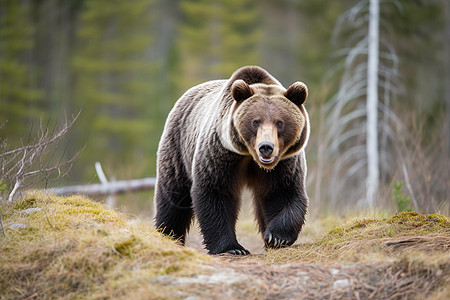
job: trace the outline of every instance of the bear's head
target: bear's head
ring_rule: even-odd
[[[273,169],[281,159],[286,158],[300,151],[307,143],[309,132],[309,124],[308,115],[303,105],[307,97],[307,86],[303,83],[297,81],[286,90],[281,85],[257,83],[249,85],[244,80],[238,79],[232,84],[231,93],[235,103],[233,115],[233,124],[239,137],[240,142],[244,144],[247,152],[251,155],[256,163],[262,168],[269,170]]]

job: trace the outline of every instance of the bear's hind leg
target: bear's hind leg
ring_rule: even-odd
[[[189,186],[177,187],[173,185],[171,186],[166,180],[165,183],[157,183],[155,198],[156,207],[155,226],[165,234],[172,236],[184,245],[187,231],[188,232],[193,216],[192,203]]]

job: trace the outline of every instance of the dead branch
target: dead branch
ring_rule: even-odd
[[[31,127],[26,146],[22,140],[23,146],[12,150],[7,149],[6,142],[1,145],[3,151],[0,154],[0,183],[5,184],[7,189],[1,192],[7,195],[8,201],[12,201],[19,190],[29,188],[40,182],[45,182],[45,187],[51,177],[57,172],[56,179],[67,175],[75,160],[84,148],[79,151],[67,160],[66,157],[67,144],[62,153],[61,157],[57,158],[57,153],[61,152],[58,147],[60,141],[72,127],[80,115],[81,111],[70,120],[65,122],[58,130],[56,126],[49,130],[49,121],[44,126],[41,121],[37,136],[32,142],[33,130]]]
[[[4,157],[20,152],[42,148],[51,144],[55,142],[65,135],[68,131],[73,125],[78,118],[81,112],[81,110],[70,122],[66,122],[61,130],[55,134],[52,134],[50,138],[48,138],[48,130],[42,131],[41,129],[41,134],[37,143],[30,145],[25,146],[9,151],[0,154],[0,158]]]
[[[100,183],[100,184],[81,185],[62,187],[52,188],[48,189],[48,191],[57,195],[85,194],[86,195],[104,195],[119,194],[128,192],[135,191],[149,190],[154,188],[156,183],[156,177],[150,177],[148,178],[138,179],[117,181]]]
[[[0,213],[0,225],[2,232],[4,238],[6,238],[6,235],[3,223],[3,221]]]

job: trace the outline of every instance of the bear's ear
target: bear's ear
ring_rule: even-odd
[[[244,81],[240,79],[237,79],[233,84],[231,90],[232,96],[238,103],[249,98],[253,95],[253,91],[249,85]]]
[[[303,83],[298,81],[294,83],[285,91],[284,96],[290,100],[295,104],[299,106],[303,104],[306,100],[308,93],[307,86]]]

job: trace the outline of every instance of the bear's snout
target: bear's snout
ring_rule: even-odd
[[[260,167],[267,169],[271,169],[275,166],[278,159],[279,151],[279,144],[276,127],[271,124],[264,124],[259,127],[254,145],[254,151],[256,152],[254,158]]]
[[[259,151],[264,157],[268,157],[273,153],[274,145],[273,143],[269,142],[262,142],[257,146],[259,147]]]

